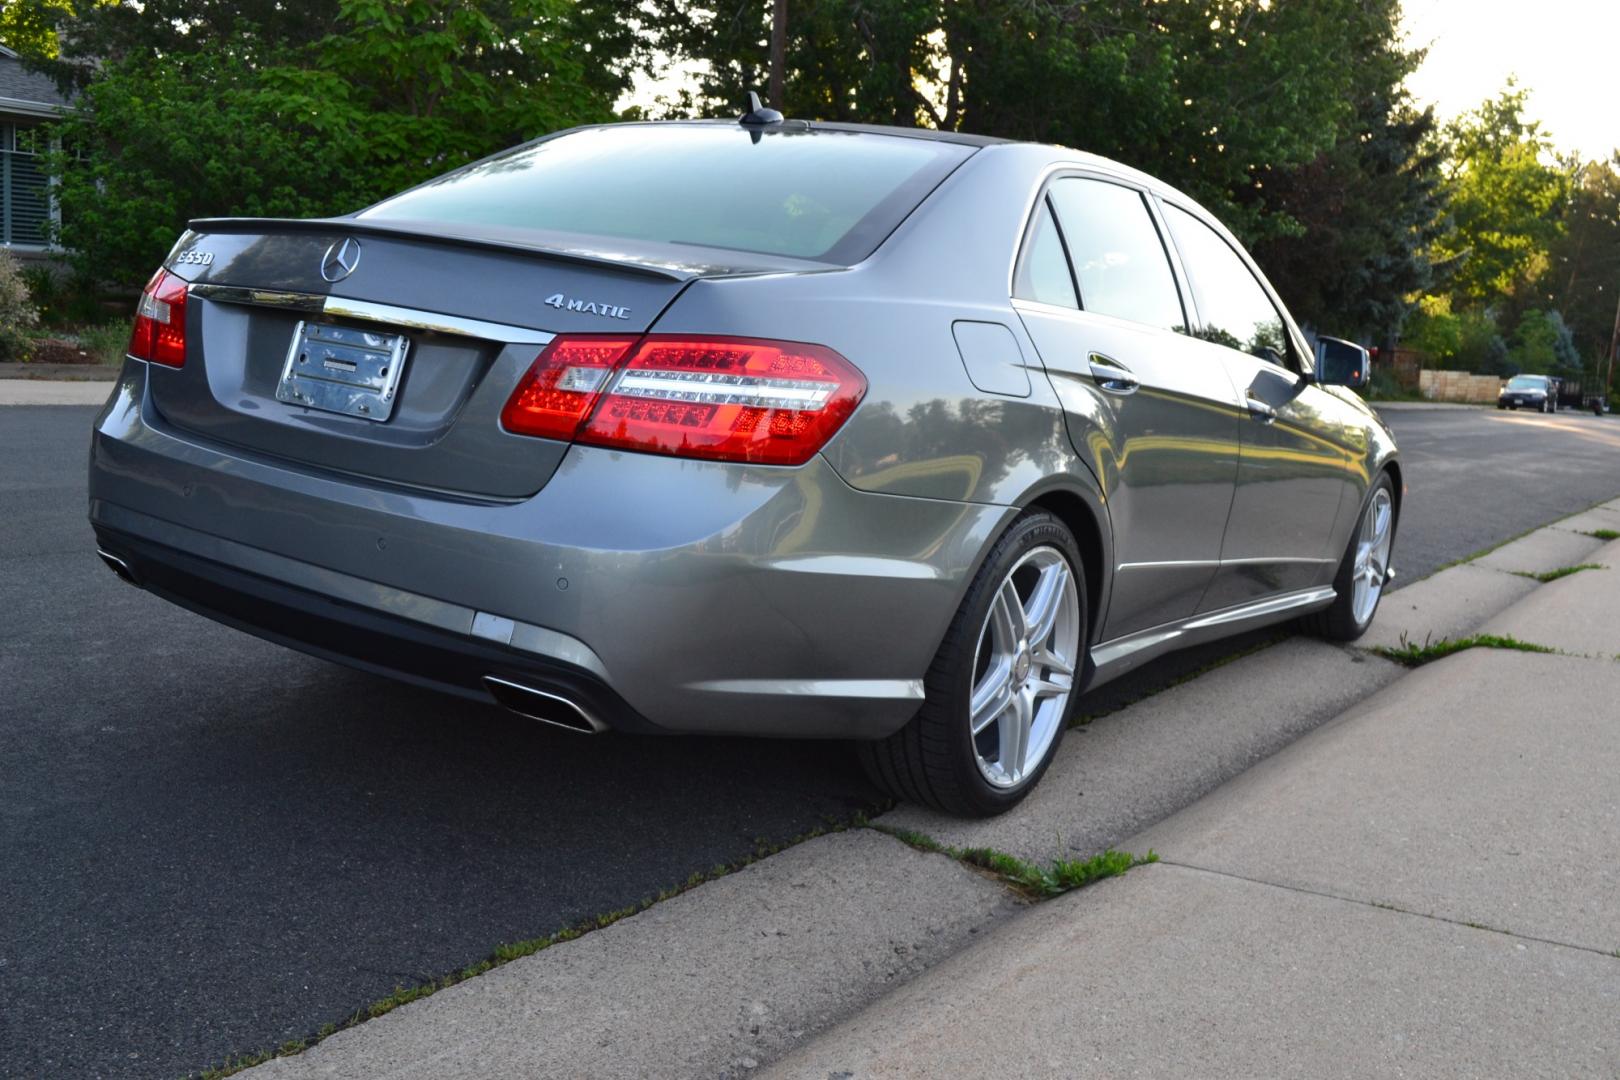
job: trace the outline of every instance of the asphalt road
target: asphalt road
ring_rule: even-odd
[[[459,969],[504,942],[527,939],[639,900],[700,870],[747,856],[759,840],[780,841],[879,804],[842,745],[698,739],[582,738],[305,657],[210,623],[121,584],[97,562],[85,516],[83,481],[90,408],[0,408],[0,964],[0,1076],[174,1077],[317,1030],[394,990]],[[1395,563],[1410,577],[1620,492],[1620,420],[1469,411],[1392,414],[1406,457],[1409,493]],[[1231,644],[1166,659],[1086,702],[1095,711],[1142,694],[1229,650]]]

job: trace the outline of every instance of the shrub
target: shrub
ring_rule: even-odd
[[[79,344],[94,356],[97,363],[107,365],[121,364],[125,357],[130,337],[130,325],[125,322],[109,322],[81,330],[78,335]]]
[[[39,318],[17,260],[9,251],[0,249],[0,362],[12,362],[26,360],[31,352],[31,338],[27,332],[38,326]]]

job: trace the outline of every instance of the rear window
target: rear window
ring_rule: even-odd
[[[973,152],[971,147],[924,139],[820,130],[760,134],[735,126],[642,124],[587,129],[528,145],[457,171],[378,204],[359,215],[365,219],[425,221],[558,232],[777,255],[847,265],[866,257],[943,177]]]

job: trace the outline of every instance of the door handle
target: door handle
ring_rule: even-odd
[[[1088,360],[1091,376],[1104,391],[1122,395],[1133,393],[1139,388],[1139,382],[1128,369],[1107,357],[1097,353],[1092,353]]]
[[[1247,396],[1247,408],[1251,418],[1267,424],[1274,422],[1277,417],[1277,411],[1274,407],[1257,397],[1251,390]]]

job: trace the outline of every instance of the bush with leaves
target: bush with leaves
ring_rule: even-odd
[[[52,156],[63,220],[58,237],[82,272],[127,287],[143,283],[190,219],[211,216],[321,216],[352,211],[398,190],[518,142],[570,125],[609,119],[621,84],[602,58],[580,46],[580,5],[564,0],[340,0],[309,4],[194,5],[163,0],[145,5],[92,5],[63,28],[63,42],[98,44],[101,59],[76,66],[65,60],[57,71],[82,85],[78,110],[58,125],[65,151]],[[309,17],[297,28],[287,21],[300,9]]]
[[[32,339],[27,332],[38,325],[39,314],[30,296],[21,268],[11,252],[0,248],[0,362],[14,362],[27,360],[31,352]]]

